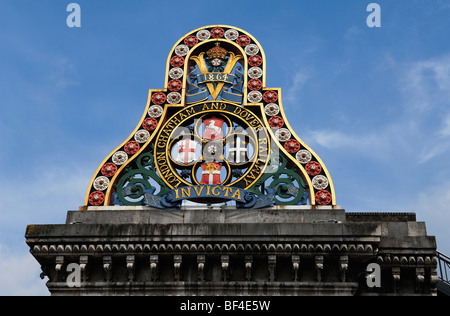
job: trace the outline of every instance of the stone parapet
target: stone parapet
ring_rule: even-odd
[[[120,208],[108,207],[94,210],[68,211],[66,225],[28,225],[25,238],[32,254],[41,265],[43,272],[49,279],[47,285],[52,295],[434,295],[436,291],[436,239],[426,234],[425,224],[414,220],[413,214],[391,216],[392,222],[387,216],[361,214],[363,221],[355,214],[350,214],[341,209],[308,209],[304,207],[275,208],[254,210],[243,210],[231,208],[190,208],[163,211],[149,208]],[[368,267],[372,262],[380,266],[380,287],[370,287]],[[80,283],[73,285],[70,264],[78,269]]]

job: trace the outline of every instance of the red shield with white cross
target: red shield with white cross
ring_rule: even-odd
[[[206,162],[208,163],[203,163],[201,166],[202,172],[202,176],[200,184],[218,185],[221,184],[220,174],[221,172],[222,165],[218,163],[214,162]]]
[[[205,120],[204,121],[205,129],[203,134],[203,138],[209,140],[214,140],[223,138],[222,127],[224,122],[225,121],[221,119],[216,117],[212,117]]]

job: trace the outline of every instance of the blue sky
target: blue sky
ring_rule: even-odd
[[[245,30],[254,36],[264,48],[267,61],[267,87],[282,87],[283,107],[294,130],[321,158],[329,170],[336,189],[337,204],[349,211],[391,211],[416,212],[418,221],[426,221],[428,234],[436,236],[439,249],[449,255],[450,191],[450,0],[342,1],[230,1],[215,5],[210,1],[76,1],[81,7],[81,28],[68,28],[66,6],[73,1],[47,0],[3,0],[0,4],[0,98],[0,175],[3,184],[0,193],[0,295],[48,295],[44,281],[39,279],[40,270],[23,241],[26,224],[64,223],[67,210],[77,209],[82,204],[89,181],[101,161],[134,130],[145,108],[148,89],[163,89],[167,56],[175,42],[190,31],[203,26],[217,24],[231,25]],[[381,10],[381,28],[368,28],[366,7],[371,2],[379,3]]]

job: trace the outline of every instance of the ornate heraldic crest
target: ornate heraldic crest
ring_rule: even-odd
[[[137,205],[161,208],[178,208],[183,200],[204,203],[219,203],[230,200],[235,201],[238,208],[258,208],[274,205],[336,205],[334,189],[329,173],[319,157],[295,133],[290,126],[284,113],[281,100],[281,88],[266,88],[266,61],[263,49],[255,38],[241,29],[223,25],[201,27],[185,35],[175,44],[168,57],[164,89],[150,91],[144,114],[136,128],[129,137],[106,157],[92,177],[85,199],[85,206]]]

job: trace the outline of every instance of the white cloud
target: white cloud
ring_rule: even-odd
[[[450,214],[449,210],[450,200],[450,183],[441,184],[443,185],[426,187],[418,196],[417,201],[412,207],[417,213],[418,221],[422,220],[426,221],[428,235],[436,235],[438,250],[450,255],[450,232],[448,228],[448,223],[450,223]]]
[[[412,111],[420,111],[418,112],[435,110],[437,106],[447,105],[448,107],[450,95],[450,55],[446,55],[442,57],[434,58],[407,64],[405,74],[403,80],[404,87],[403,88],[405,95],[407,96],[408,106]]]
[[[292,78],[291,83],[285,94],[285,101],[293,104],[297,102],[298,100],[299,95],[306,82],[309,77],[305,72],[298,71],[297,70]]]
[[[450,135],[450,112],[442,121],[441,129],[439,131],[439,136],[442,137],[449,137]]]
[[[48,279],[41,280],[39,276],[41,272],[39,263],[28,253],[13,253],[6,247],[0,244],[0,296],[48,296],[49,292],[44,284]]]

